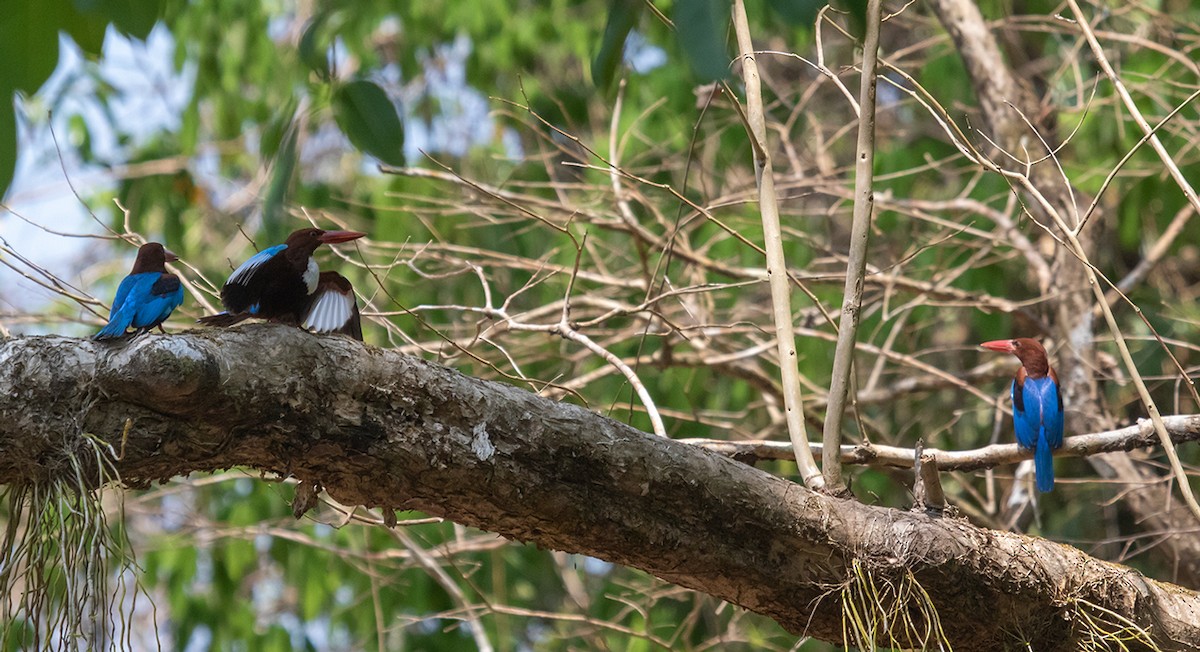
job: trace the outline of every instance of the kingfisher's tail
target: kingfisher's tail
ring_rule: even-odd
[[[110,316],[109,322],[97,333],[93,337],[94,340],[104,340],[120,338],[124,336],[128,327],[129,327],[133,317],[128,310],[115,310]]]
[[[1036,485],[1038,491],[1043,493],[1051,491],[1054,485],[1053,450],[1044,437],[1039,437],[1034,453]]]
[[[244,313],[240,313],[232,314],[227,312],[217,313],[219,314],[202,317],[196,321],[207,326],[226,327],[231,326],[251,317],[252,315]]]
[[[93,336],[93,339],[99,341],[119,338],[124,336],[126,332],[127,324],[123,325],[114,321],[110,323]]]

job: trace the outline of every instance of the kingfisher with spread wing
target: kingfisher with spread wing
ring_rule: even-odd
[[[335,272],[321,272],[312,254],[322,244],[343,243],[363,237],[365,233],[350,231],[329,231],[310,228],[294,231],[284,243],[263,250],[248,259],[232,273],[222,289],[221,298],[226,311],[199,319],[202,324],[228,327],[251,317],[310,328],[317,332],[342,332],[361,340],[358,308],[349,281]]]

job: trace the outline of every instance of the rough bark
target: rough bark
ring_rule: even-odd
[[[0,340],[0,484],[43,482],[68,469],[68,452],[86,460],[85,432],[124,452],[116,465],[125,484],[140,485],[191,473],[242,465],[318,483],[343,503],[423,511],[551,549],[587,554],[636,568],[767,615],[794,633],[841,641],[842,613],[839,591],[854,561],[866,567],[877,582],[917,580],[931,598],[949,642],[959,649],[998,649],[1027,644],[1038,650],[1077,649],[1079,610],[1106,609],[1146,629],[1165,650],[1200,647],[1200,595],[1049,541],[975,527],[962,520],[901,511],[832,498],[702,448],[646,434],[572,404],[554,402],[510,386],[468,377],[438,365],[337,337],[316,337],[289,327],[261,325],[226,331],[145,337],[119,346],[54,336]]]

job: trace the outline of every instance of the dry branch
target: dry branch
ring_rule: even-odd
[[[772,617],[791,631],[840,642],[843,613],[838,591],[856,563],[879,581],[915,580],[933,601],[950,643],[961,649],[1003,649],[1019,641],[1039,650],[1076,649],[1080,616],[1103,609],[1151,632],[1164,650],[1200,646],[1200,595],[1144,577],[1132,569],[1094,559],[1074,548],[1035,538],[977,528],[961,520],[938,518],[831,498],[715,453],[644,433],[576,406],[550,401],[507,385],[471,378],[434,364],[337,337],[318,338],[288,327],[258,325],[227,331],[144,337],[126,345],[108,346],[59,336],[0,340],[0,484],[39,482],[67,468],[64,449],[80,449],[86,433],[125,451],[116,465],[126,483],[136,486],[191,473],[242,466],[319,483],[339,502],[391,509],[415,509],[545,547],[586,554],[639,569]]]
[[[770,288],[772,309],[784,397],[786,421],[790,438],[795,448],[795,460],[806,486],[818,488],[824,483],[808,445],[805,431],[801,384],[799,379],[791,302],[791,292],[784,251],[771,155],[769,149],[759,74],[743,0],[733,0],[733,22],[740,52],[747,99],[746,119],[754,156],[754,165],[764,237],[764,246],[767,262],[767,278]]]
[[[866,7],[866,23],[860,81],[858,135],[856,148],[854,202],[850,242],[847,255],[847,267],[837,339],[831,376],[830,389],[822,440],[828,453],[822,454],[822,467],[827,491],[837,494],[846,491],[837,453],[842,440],[842,422],[850,389],[858,326],[860,321],[869,236],[874,208],[874,172],[876,105],[876,74],[881,23],[881,0],[868,0]]]
[[[1152,447],[1161,443],[1151,420],[1141,419],[1137,424],[1111,431],[1066,437],[1061,449],[1055,451],[1056,457],[1087,456]],[[972,450],[943,450],[925,447],[922,452],[924,456],[935,458],[940,471],[974,471],[1031,459],[1032,452],[1013,444],[995,444]],[[789,460],[791,453],[790,443],[758,440],[734,441],[707,439],[685,439],[679,440],[748,462],[763,460]],[[913,466],[915,452],[913,448],[866,443],[840,446],[840,459],[843,464],[876,465],[909,468]],[[1162,418],[1173,441],[1178,444],[1200,440],[1200,415],[1176,415]],[[814,442],[810,446],[816,451],[824,452],[823,444]]]

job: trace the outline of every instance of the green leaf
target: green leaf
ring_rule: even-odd
[[[821,8],[827,4],[827,0],[768,0],[768,6],[788,23],[792,25],[803,25],[812,27]]]
[[[726,46],[730,17],[730,6],[728,0],[680,0],[676,6],[674,17],[680,43],[696,76],[703,82],[709,82],[724,78],[729,74],[730,55]]]
[[[94,57],[99,57],[101,53],[108,22],[89,9],[89,13],[80,13],[73,11],[66,12],[62,18],[60,26],[83,52]]]
[[[79,114],[73,114],[68,117],[68,133],[71,146],[81,157],[83,162],[89,164],[96,164],[97,162],[94,150],[94,145],[91,136],[91,131],[85,118]]]
[[[850,32],[856,39],[861,40],[865,34],[866,12],[866,0],[831,0],[830,4],[834,8],[849,14],[849,22]]]
[[[293,96],[263,127],[259,147],[259,156],[266,161],[274,158],[283,144],[283,140],[294,127],[296,110],[298,106],[298,100]]]
[[[302,618],[309,620],[317,618],[328,606],[333,600],[326,587],[327,574],[310,572],[305,574],[303,581],[300,613]]]
[[[608,17],[600,48],[592,63],[592,71],[593,83],[600,89],[607,89],[613,81],[617,67],[623,58],[625,44],[628,34],[637,22],[645,3],[638,0],[610,0]]]
[[[343,132],[356,147],[385,163],[397,166],[404,165],[403,146],[403,127],[395,106],[378,85],[367,80],[357,80],[341,86],[335,92],[333,98],[333,109],[335,120]]]
[[[50,0],[44,3],[32,2],[4,2],[3,7],[3,16],[0,20],[0,61],[5,62],[0,68],[0,92],[6,102],[10,101],[13,90],[31,94],[37,91],[58,64],[58,31],[70,9],[62,0]]]
[[[163,0],[99,0],[98,5],[98,13],[110,20],[119,31],[129,36],[144,40],[161,17],[163,12]]]
[[[4,196],[13,177],[17,152],[15,115],[11,92],[9,92],[6,97],[0,98],[0,200]]]
[[[274,158],[263,206],[263,219],[269,239],[273,242],[281,239],[286,232],[287,215],[286,206],[295,171],[297,159],[296,153],[297,129],[294,121],[286,130]]]
[[[215,560],[218,565],[218,578],[222,575],[220,570],[225,570],[224,577],[228,579],[231,587],[239,587],[251,570],[257,566],[258,554],[255,550],[253,541],[233,538],[225,540],[215,551]],[[224,569],[220,568],[222,561]]]
[[[329,81],[332,77],[329,64],[327,40],[321,32],[329,16],[327,12],[321,12],[311,19],[305,29],[298,44],[298,53],[301,61],[318,75],[323,81]]]
[[[196,102],[191,102],[184,110],[182,114],[180,127],[178,132],[179,146],[181,152],[187,154],[195,154],[198,144],[200,125],[199,108]]]

